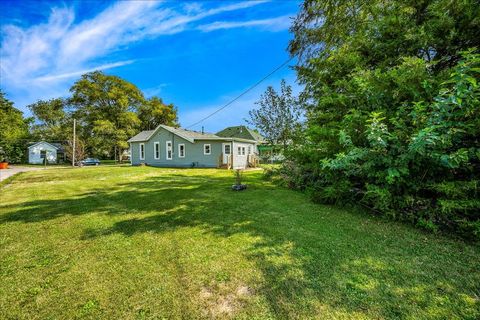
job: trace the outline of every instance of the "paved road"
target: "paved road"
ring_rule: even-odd
[[[45,168],[41,167],[31,167],[13,166],[9,166],[9,168],[7,169],[1,169],[0,172],[0,181],[2,181],[15,174],[21,172],[30,171],[41,170]]]

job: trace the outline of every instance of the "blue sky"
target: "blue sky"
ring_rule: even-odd
[[[0,5],[1,37],[0,86],[20,110],[29,115],[26,105],[40,99],[67,96],[69,87],[85,72],[96,70],[119,76],[137,85],[147,96],[158,95],[168,103],[173,103],[178,107],[181,126],[187,126],[204,117],[242,92],[289,58],[286,48],[291,37],[288,28],[300,5],[298,1],[79,1],[72,2],[12,1],[1,0]],[[295,72],[287,66],[229,107],[193,129],[198,129],[203,125],[207,131],[214,132],[228,125],[242,124],[262,92],[270,85],[278,87],[281,78],[285,78],[297,92],[301,89],[295,83]]]

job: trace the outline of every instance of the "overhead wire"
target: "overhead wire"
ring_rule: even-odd
[[[274,74],[285,66],[291,61],[293,60],[295,56],[292,56],[287,60],[270,72],[265,76],[247,89],[233,99],[228,102],[216,110],[205,117],[192,124],[184,128],[187,129],[193,127],[199,124],[208,119],[219,112],[223,110],[232,104],[246,94],[262,83],[264,81],[272,75]]]

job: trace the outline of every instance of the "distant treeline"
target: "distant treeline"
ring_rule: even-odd
[[[53,142],[63,142],[67,145],[72,138],[73,132],[73,118],[77,121],[77,136],[81,145],[85,147],[86,155],[107,159],[115,157],[119,159],[128,146],[127,140],[141,130],[153,129],[159,124],[178,125],[177,108],[172,104],[165,104],[160,97],[145,98],[141,90],[133,84],[118,77],[95,71],[84,75],[70,87],[70,97],[55,98],[47,101],[40,100],[28,106],[34,117],[27,118],[6,98],[5,93],[0,91],[0,156],[11,162],[25,162],[27,142],[43,140]]]

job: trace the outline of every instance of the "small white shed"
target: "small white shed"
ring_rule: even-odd
[[[44,141],[40,141],[28,147],[28,162],[31,164],[43,164],[46,157],[48,163],[57,163],[59,159],[58,154],[61,153],[63,157],[63,149],[60,147]]]

